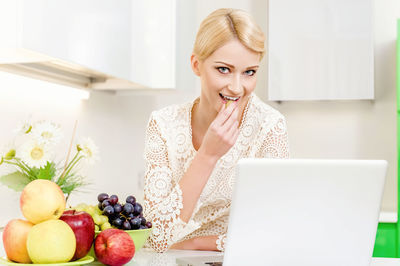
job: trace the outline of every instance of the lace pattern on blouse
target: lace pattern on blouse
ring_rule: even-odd
[[[220,235],[216,241],[217,249],[220,251],[224,251],[226,236],[227,235]]]
[[[202,192],[191,217],[187,224],[180,219],[180,211],[183,207],[182,198],[182,192],[178,183],[190,165],[196,153],[192,143],[191,120],[191,113],[194,102],[178,105],[172,105],[152,113],[147,128],[144,157],[147,163],[144,187],[144,216],[153,223],[153,233],[146,244],[159,252],[165,251],[173,244],[196,236],[217,235],[216,247],[222,251],[225,244],[228,219],[233,187],[235,182],[235,165],[239,159],[252,157],[289,158],[288,138],[285,119],[280,113],[260,100],[256,95],[252,94],[246,107],[241,123],[239,136],[234,146],[219,160]]]

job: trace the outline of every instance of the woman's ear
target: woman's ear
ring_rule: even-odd
[[[200,76],[199,63],[200,63],[197,56],[194,54],[192,54],[191,57],[191,66],[193,71],[195,75]]]

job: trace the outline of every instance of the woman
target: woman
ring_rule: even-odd
[[[201,24],[195,42],[191,62],[193,72],[201,79],[201,96],[190,103],[170,106],[152,113],[147,130],[145,149],[145,158],[148,164],[145,178],[144,199],[145,217],[153,222],[153,232],[148,244],[158,252],[162,252],[170,248],[181,249],[216,250],[223,251],[233,188],[235,177],[235,165],[240,158],[253,157],[288,158],[288,139],[285,120],[280,113],[261,101],[253,92],[255,88],[258,67],[264,53],[264,34],[249,15],[244,11],[233,9],[219,9],[210,14]]]

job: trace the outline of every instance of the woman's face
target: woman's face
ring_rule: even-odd
[[[247,48],[239,41],[235,39],[227,43],[212,53],[209,57],[202,61],[198,60],[196,56],[192,54],[192,67],[195,74],[199,76],[201,81],[201,100],[202,104],[206,104],[217,112],[221,109],[221,105],[226,103],[229,100],[236,100],[240,111],[243,111],[247,103],[249,97],[254,90],[256,85],[256,73],[259,66],[260,54]]]

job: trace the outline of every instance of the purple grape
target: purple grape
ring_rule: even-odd
[[[147,229],[147,227],[142,225],[140,225],[139,229]]]
[[[122,226],[124,230],[130,230],[131,229],[131,225],[129,221],[125,221],[125,223],[124,221]]]
[[[136,198],[133,196],[128,196],[126,199],[126,203],[129,203],[133,205],[136,203]]]
[[[120,217],[116,217],[113,221],[112,224],[118,227],[121,227],[124,222]]]
[[[132,226],[132,229],[138,229],[140,227],[141,223],[141,219],[139,218],[133,218],[135,219],[131,219],[130,222]]]
[[[98,207],[101,211],[102,210],[104,209],[101,202],[98,203]]]
[[[143,210],[142,206],[138,203],[137,202],[134,206],[134,208],[133,212],[135,216],[137,216],[141,214]]]
[[[98,195],[98,200],[99,202],[103,202],[104,200],[109,198],[108,194],[106,193],[102,193]]]
[[[102,204],[103,209],[108,206],[111,205],[109,201],[107,199],[103,201]]]
[[[152,228],[152,223],[151,222],[147,222],[146,225],[147,228]]]
[[[114,210],[113,206],[109,205],[110,206],[106,206],[103,211],[103,214],[107,216],[112,216],[110,215],[114,214]]]
[[[118,203],[114,205],[114,212],[116,213],[120,213],[122,210],[122,206]]]
[[[124,203],[123,209],[124,213],[129,215],[131,213],[134,211],[134,208],[132,204],[128,203],[126,203],[125,205]]]
[[[141,225],[146,225],[146,219],[144,217],[140,217],[141,221]]]
[[[116,195],[111,195],[108,200],[109,200],[110,204],[113,205],[117,204],[118,202],[118,196]]]

